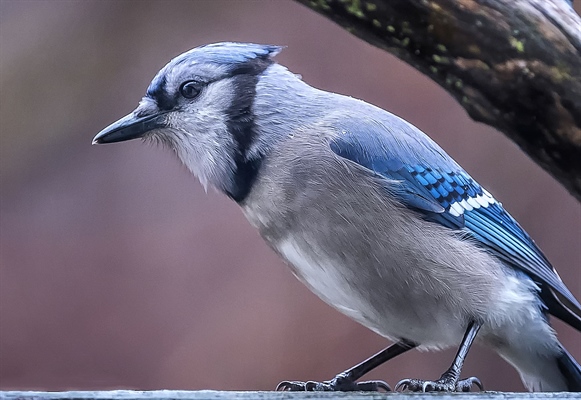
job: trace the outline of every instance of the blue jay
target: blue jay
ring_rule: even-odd
[[[357,381],[368,371],[411,348],[434,349],[460,346],[451,366],[436,380],[403,379],[395,389],[415,391],[469,391],[473,385],[483,386],[477,378],[460,379],[461,368],[473,341],[489,346],[516,368],[529,391],[581,391],[581,367],[559,342],[549,323],[549,313],[581,331],[581,307],[536,244],[494,198],[423,132],[401,118],[360,100],[314,88],[273,60],[282,47],[244,43],[218,43],[195,48],[171,60],[152,81],[136,110],[97,133],[92,143],[109,143],[141,138],[166,144],[203,185],[214,187],[238,203],[251,224],[256,227],[267,243],[287,262],[294,275],[324,301],[395,344],[326,382],[282,381],[278,390],[391,390],[384,381]]]

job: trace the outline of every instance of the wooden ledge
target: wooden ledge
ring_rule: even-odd
[[[460,393],[446,394],[440,393],[424,394],[402,393],[379,393],[345,392],[334,393],[326,392],[284,392],[262,391],[217,391],[207,390],[195,391],[173,390],[140,391],[126,390],[115,390],[111,391],[77,391],[55,392],[31,391],[0,391],[0,400],[88,400],[92,399],[99,400],[167,400],[171,399],[188,400],[199,400],[203,399],[214,400],[282,399],[352,399],[363,400],[397,398],[398,400],[419,399],[458,400],[468,399],[505,400],[544,399],[581,399],[581,393],[520,393],[504,392]]]

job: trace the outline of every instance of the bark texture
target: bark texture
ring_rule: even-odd
[[[495,127],[517,143],[525,152],[566,187],[572,195],[581,201],[581,19],[566,0],[296,0],[334,21],[364,40],[391,53],[430,77],[455,97],[473,119]]]

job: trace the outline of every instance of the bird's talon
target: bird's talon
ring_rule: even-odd
[[[396,385],[395,390],[398,391],[425,392],[470,392],[473,385],[477,386],[482,391],[484,390],[481,382],[477,377],[473,377],[457,381],[457,382],[453,379],[447,377],[435,381],[414,379],[406,379],[402,380]]]
[[[304,390],[307,391],[320,391],[325,390],[324,385],[325,384],[313,381],[306,381],[304,385]]]
[[[473,385],[477,386],[481,392],[484,391],[484,387],[480,379],[476,377],[471,377],[458,381],[456,385],[456,391],[469,392],[470,392]]]
[[[343,392],[352,391],[379,392],[381,391],[390,392],[391,388],[386,382],[378,380],[379,381],[372,381],[356,382],[342,375],[339,375],[332,380],[323,382],[309,381],[304,382],[298,381],[284,381],[278,384],[275,391],[345,391]]]
[[[391,392],[392,390],[390,386],[385,382],[380,380],[376,380],[378,381],[365,381],[363,382],[355,383],[357,392],[358,391],[366,391],[381,392],[382,389],[385,392]]]
[[[303,382],[291,381],[281,381],[277,386],[275,390],[276,391],[302,391],[306,390]]]
[[[410,379],[402,379],[404,380],[400,380],[396,385],[394,389],[396,391],[400,391],[402,392],[408,389],[410,383]]]

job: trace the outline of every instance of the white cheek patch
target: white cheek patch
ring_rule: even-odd
[[[225,79],[211,84],[204,88],[198,98],[190,103],[185,104],[180,111],[170,114],[167,121],[176,153],[185,166],[197,177],[205,188],[210,185],[222,190],[231,186],[235,169],[234,153],[236,149],[234,141],[228,129],[228,118],[226,112],[234,94],[234,89],[230,80]]]

